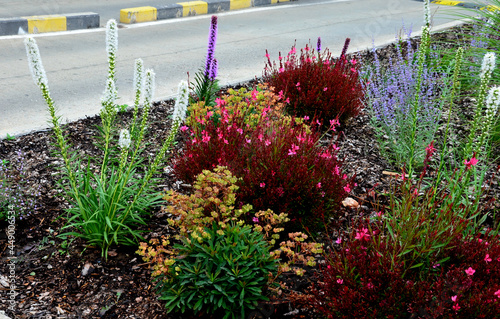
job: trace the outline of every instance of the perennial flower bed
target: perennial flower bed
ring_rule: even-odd
[[[449,34],[431,36],[429,4],[424,0],[424,26],[419,41],[408,37],[387,48],[348,55],[349,38],[336,58],[318,39],[315,50],[309,45],[298,51],[294,44],[286,56],[279,54],[275,63],[267,51],[263,57],[263,78],[239,87],[221,89],[217,80],[216,42],[218,18],[212,16],[206,61],[192,83],[180,82],[176,100],[153,104],[155,71],[145,68],[141,59],[136,60],[134,80],[135,102],[127,111],[116,104],[115,65],[118,32],[115,20],[107,23],[108,76],[100,116],[61,126],[35,39],[27,38],[25,43],[33,77],[47,103],[53,130],[1,142],[0,153],[7,157],[0,168],[0,222],[8,229],[9,220],[16,219],[17,233],[25,234],[17,255],[3,250],[0,283],[4,290],[15,291],[13,304],[2,300],[8,315],[24,318],[34,316],[164,318],[500,318],[500,266],[498,149],[500,92],[496,56],[500,29],[481,17],[452,33],[453,43],[441,43]],[[8,279],[6,265],[13,260],[17,263],[16,289]],[[460,34],[483,34],[481,47]],[[484,12],[483,17],[498,20],[494,13]],[[13,160],[27,163],[13,167]]]

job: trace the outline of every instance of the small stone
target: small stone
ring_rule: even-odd
[[[349,197],[342,201],[342,204],[346,207],[352,208],[356,208],[356,209],[360,206],[358,202],[355,200]]]

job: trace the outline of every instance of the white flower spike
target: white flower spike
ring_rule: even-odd
[[[174,121],[179,120],[179,124],[185,120],[188,104],[188,96],[189,92],[188,89],[188,85],[186,81],[182,80],[179,84],[178,87],[177,98],[175,103],[173,115],[173,119]]]
[[[485,54],[485,55],[482,62],[481,73],[480,75],[481,79],[485,79],[487,77],[489,78],[495,67],[496,63],[496,57],[495,53],[491,52],[489,52]]]
[[[37,44],[34,38],[30,37],[26,37],[24,42],[26,49],[29,64],[29,68],[32,75],[34,81],[37,86],[43,85],[48,86],[48,82],[39,51]]]
[[[108,54],[112,53],[110,54],[116,55],[117,50],[118,46],[118,29],[116,20],[112,19],[111,19],[107,22],[106,29],[106,49]]]
[[[488,95],[486,99],[486,105],[487,109],[486,111],[486,115],[489,119],[493,119],[493,118],[496,114],[497,113],[500,106],[500,86],[495,86],[497,87],[493,87],[489,90]]]
[[[118,144],[121,149],[127,149],[130,147],[131,143],[131,139],[129,131],[126,129],[122,129],[121,131],[120,129],[119,140]]]

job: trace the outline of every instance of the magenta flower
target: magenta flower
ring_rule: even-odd
[[[356,233],[355,239],[363,240],[368,241],[370,236],[369,234],[369,230],[367,228],[363,228],[361,231]]]
[[[342,240],[342,239],[340,236],[335,242],[335,243],[340,244],[341,244]]]
[[[260,187],[263,188],[265,187],[265,183],[263,181],[261,184],[260,182]]]
[[[478,162],[478,160],[474,157],[472,157],[469,161],[465,160],[464,161],[465,166],[466,164],[466,169],[468,170],[472,167],[470,166],[475,166]]]
[[[453,302],[456,302],[457,298],[456,294],[455,296],[452,296],[451,299]]]
[[[488,255],[487,253],[484,259],[486,263],[490,262],[493,260],[489,257],[489,253]]]
[[[252,220],[254,223],[258,223],[259,221],[260,220],[256,217],[253,217]]]
[[[347,193],[351,192],[352,189],[351,189],[349,184],[347,184],[347,185],[343,187],[344,191]]]
[[[470,267],[466,270],[465,271],[468,276],[472,276],[475,272],[475,270]]]
[[[455,304],[452,308],[454,311],[458,311],[460,308],[461,307],[457,304],[459,303]]]
[[[180,129],[183,133],[184,132],[189,129],[188,127],[184,125],[185,126],[180,127]]]
[[[339,284],[343,284],[343,279],[338,279],[337,282]]]
[[[500,289],[493,294],[499,298],[500,298]]]

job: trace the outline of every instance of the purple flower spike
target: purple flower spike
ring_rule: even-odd
[[[217,16],[213,15],[211,19],[211,24],[209,33],[208,44],[207,54],[205,68],[205,77],[209,77],[209,75],[211,68],[213,62],[217,36]]]
[[[343,58],[347,52],[350,42],[350,38],[346,38],[342,52],[340,57]]]
[[[321,37],[318,37],[317,43],[317,47],[316,49],[318,53],[321,51]]]
[[[217,59],[214,58],[211,64],[209,74],[209,79],[213,81],[217,76],[218,66],[218,64]]]

